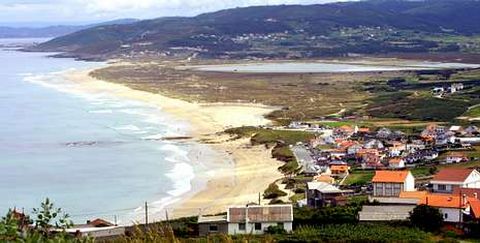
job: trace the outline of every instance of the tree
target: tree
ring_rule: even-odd
[[[9,210],[6,216],[3,217],[0,221],[0,241],[3,242],[7,242],[12,241],[10,242],[16,241],[18,240],[20,236],[19,221],[14,217],[13,212],[12,210]]]
[[[50,232],[53,227],[65,230],[73,225],[72,221],[69,219],[69,215],[63,212],[61,208],[55,208],[53,203],[47,197],[44,202],[41,203],[41,208],[33,208],[33,214],[36,216],[34,220],[35,228],[44,235],[48,236]]]
[[[417,205],[410,214],[409,219],[412,225],[419,228],[423,230],[432,232],[437,231],[442,227],[444,219],[442,214],[439,209],[426,205]]]

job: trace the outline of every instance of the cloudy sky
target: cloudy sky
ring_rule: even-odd
[[[343,0],[0,0],[0,24],[23,23],[27,25],[42,25],[56,23],[60,24],[71,23],[90,23],[121,18],[136,18],[145,19],[163,16],[190,16],[206,12],[227,8],[239,7],[255,5],[300,4],[307,4],[331,2]]]

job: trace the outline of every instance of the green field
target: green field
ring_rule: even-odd
[[[371,182],[372,179],[374,175],[374,171],[370,171],[354,170],[348,176],[344,183],[346,185],[364,185],[370,182]]]

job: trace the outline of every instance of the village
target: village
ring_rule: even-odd
[[[464,227],[465,223],[480,221],[480,174],[475,168],[454,166],[479,160],[480,158],[469,155],[475,145],[480,142],[480,131],[478,127],[471,125],[465,127],[454,125],[448,127],[432,123],[428,125],[418,134],[406,134],[400,131],[383,128],[375,130],[363,127],[344,125],[336,127],[305,122],[293,122],[286,127],[271,127],[267,129],[311,132],[319,135],[305,143],[299,143],[289,146],[301,168],[300,175],[313,179],[305,183],[304,198],[295,202],[295,207],[323,208],[345,206],[351,198],[366,196],[367,200],[357,215],[359,222],[407,221],[413,209],[418,205],[426,205],[440,209],[446,225],[462,230],[469,230]],[[252,232],[258,234],[264,233],[269,226],[279,223],[287,232],[292,230],[293,212],[291,204],[277,204],[272,199],[273,205],[264,205],[252,204],[242,207],[242,224],[238,227],[232,225],[230,211],[239,208],[229,208],[229,214],[223,216],[199,217],[200,235],[218,232],[233,234]],[[365,183],[360,185],[345,183],[350,176],[354,176],[358,171],[371,173],[372,177]],[[428,168],[432,175],[414,177],[411,171],[419,167]]]

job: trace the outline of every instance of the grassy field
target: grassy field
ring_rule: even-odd
[[[374,175],[374,171],[370,171],[364,170],[366,171],[359,170],[355,170],[351,172],[347,178],[344,183],[346,185],[364,185],[370,182],[372,179]]]
[[[132,88],[166,95],[172,97],[198,102],[251,102],[283,107],[269,115],[269,118],[281,123],[286,120],[311,119],[336,113],[343,109],[354,110],[364,105],[366,100],[373,95],[361,88],[363,82],[374,82],[378,80],[384,80],[401,75],[401,72],[353,73],[333,73],[275,74],[257,74],[235,73],[205,72],[189,70],[178,70],[173,67],[182,63],[167,63],[163,65],[153,64],[141,64],[109,67],[92,72],[92,76],[109,81],[124,84]]]
[[[131,88],[165,95],[194,102],[239,102],[260,103],[280,107],[267,117],[280,124],[285,124],[292,120],[312,120],[331,115],[355,114],[361,117],[366,115],[376,118],[390,118],[420,121],[437,121],[450,122],[467,111],[469,107],[480,103],[480,90],[475,88],[440,99],[432,97],[430,92],[431,87],[449,82],[480,80],[480,70],[471,70],[454,72],[447,81],[441,74],[418,74],[414,72],[372,72],[350,73],[314,73],[292,74],[264,73],[237,73],[207,72],[175,68],[187,64],[180,61],[164,61],[160,63],[142,62],[126,65],[115,65],[92,72],[92,76],[112,82],[123,84]],[[388,80],[403,79],[408,88],[404,89],[391,86]],[[198,61],[187,65],[206,64],[219,64],[222,60],[212,60],[208,61]],[[332,126],[348,125],[352,122],[326,122],[323,124]],[[478,115],[480,111],[473,109],[468,115]]]
[[[293,145],[299,142],[307,142],[311,139],[315,137],[315,135],[309,132],[297,131],[274,130],[251,127],[241,127],[237,128],[228,129],[224,132],[234,135],[242,137],[250,137],[253,145],[262,144],[275,144],[280,141],[287,145]]]

